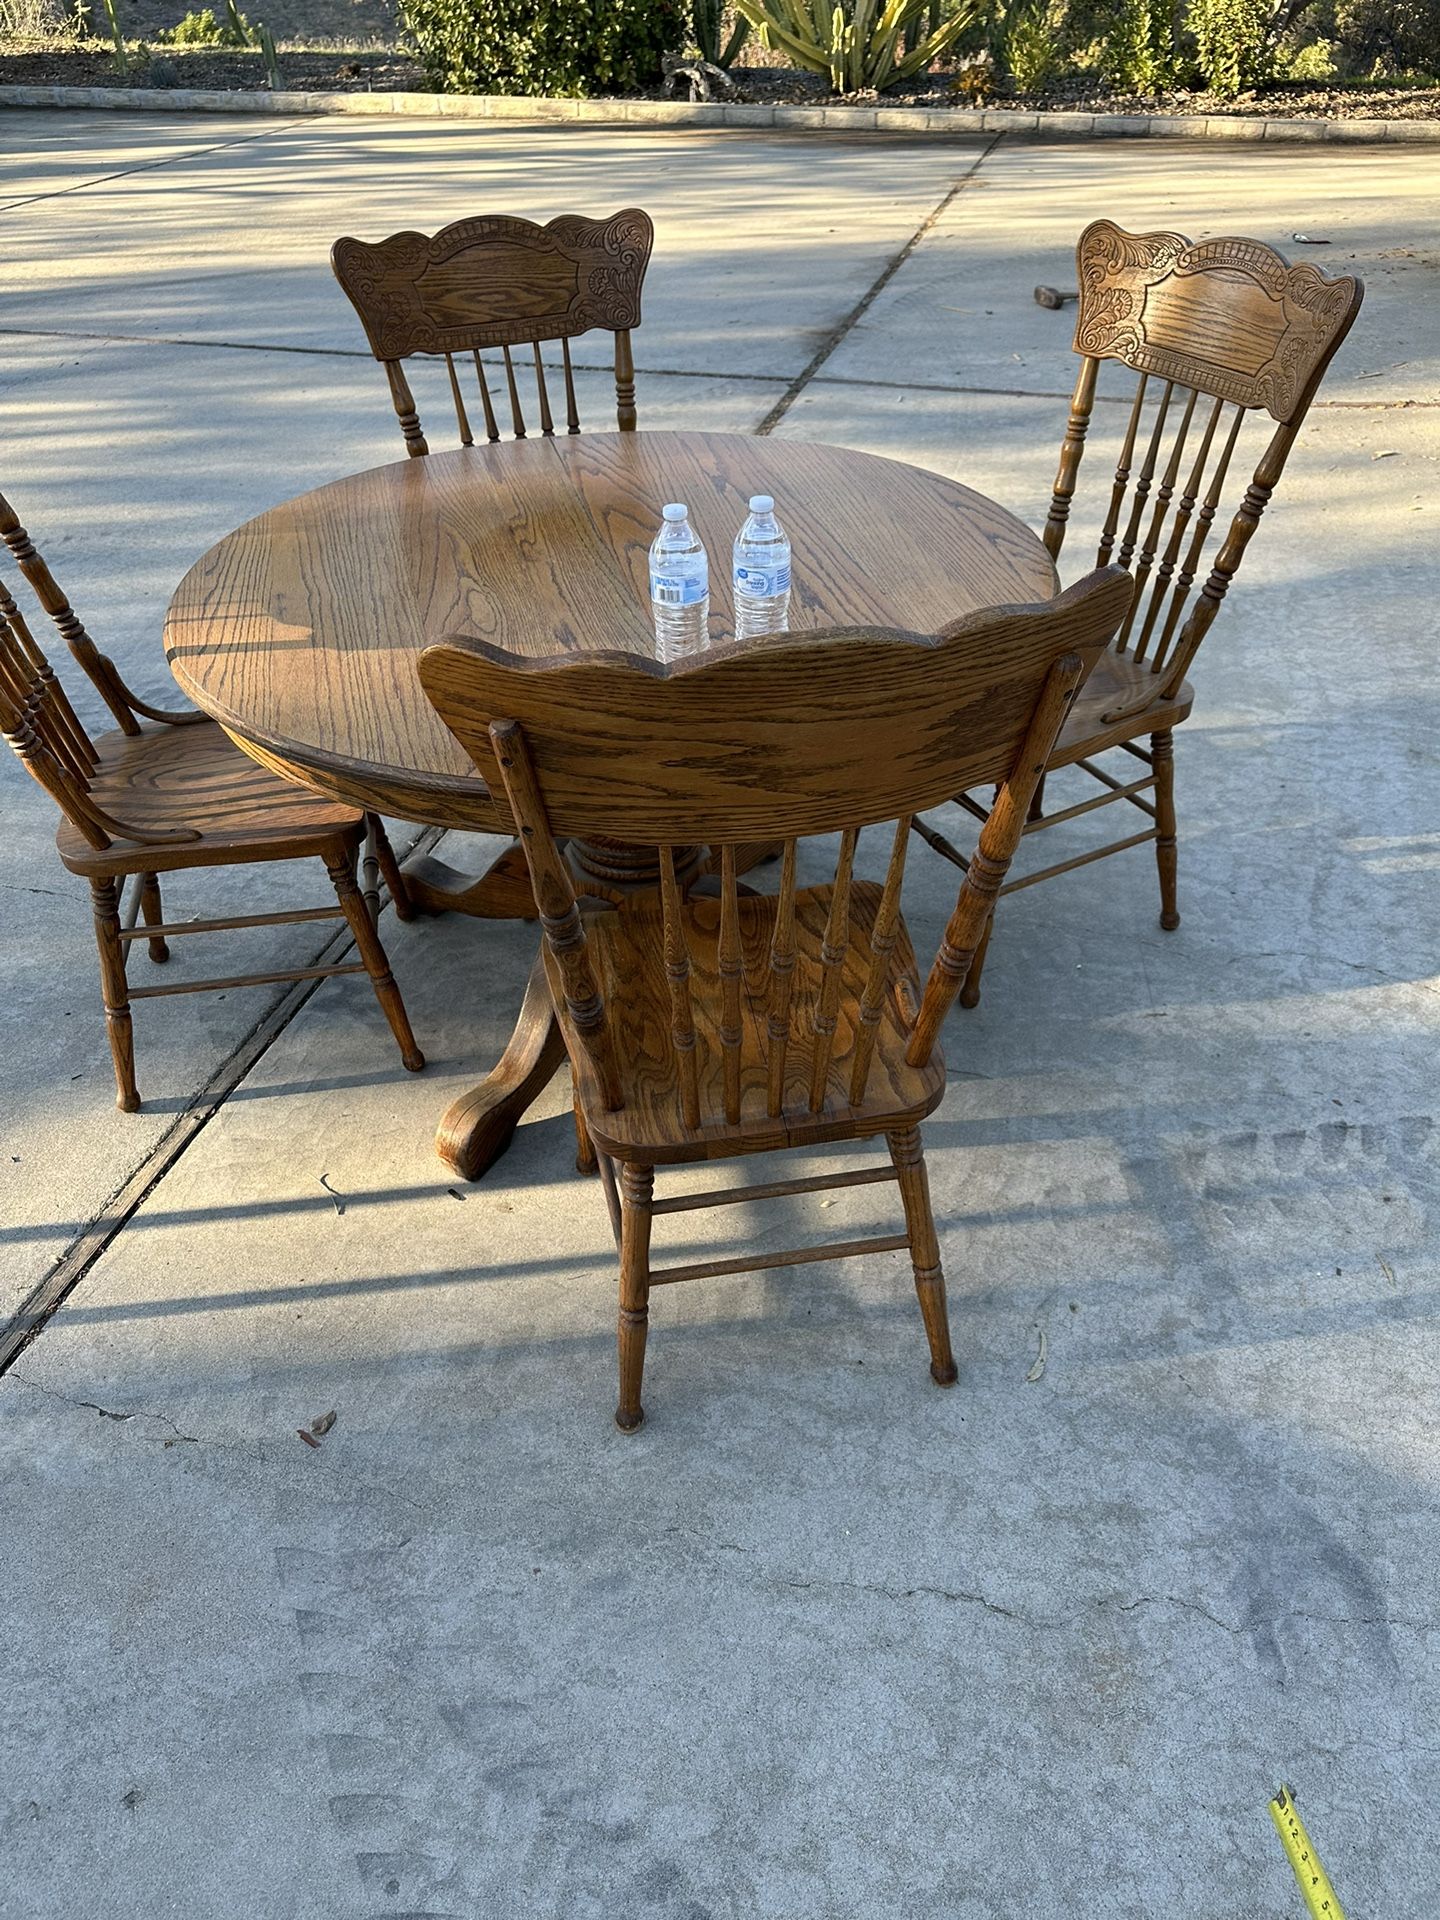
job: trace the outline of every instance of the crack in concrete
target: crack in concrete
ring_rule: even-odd
[[[1199,1601],[1172,1594],[1141,1595],[1127,1601],[1117,1596],[1098,1596],[1085,1607],[1054,1616],[1030,1615],[995,1602],[981,1591],[922,1584],[899,1588],[861,1581],[789,1579],[782,1583],[791,1591],[828,1590],[847,1591],[896,1601],[923,1597],[977,1606],[1031,1630],[1046,1631],[1070,1627],[1096,1612],[1112,1609],[1126,1614],[1151,1606],[1168,1606],[1195,1614],[1233,1637],[1248,1637],[1289,1620],[1336,1626],[1379,1627],[1425,1633],[1440,1630],[1440,1623],[1400,1616],[1380,1615],[1326,1615],[1291,1607],[1271,1616],[1234,1623],[1211,1611]]]
[[[200,1437],[183,1432],[169,1416],[147,1409],[115,1410],[94,1402],[75,1398],[45,1385],[12,1367],[10,1373],[20,1384],[75,1410],[94,1411],[100,1418],[118,1423],[126,1423],[136,1418],[157,1422],[171,1429],[172,1440],[165,1442],[167,1446],[174,1443],[201,1444]]]

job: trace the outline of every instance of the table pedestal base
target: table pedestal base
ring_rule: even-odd
[[[542,959],[538,953],[530,974],[516,1027],[501,1059],[481,1083],[453,1102],[442,1118],[435,1143],[441,1160],[465,1181],[477,1181],[505,1151],[524,1112],[542,1092],[565,1058],[565,1049],[551,1001]],[[484,875],[473,879],[426,855],[403,870],[413,908],[422,913],[457,912],[480,918],[536,920],[537,916],[523,853],[514,845],[498,856]],[[617,905],[629,892],[658,886],[658,863],[654,849],[624,847],[616,843],[574,841],[567,850],[579,893]],[[703,891],[708,877],[719,872],[719,856],[702,847],[675,849],[676,872],[682,883],[694,879]],[[779,851],[774,845],[737,848],[737,869],[742,872]],[[577,1171],[594,1173],[595,1155],[577,1115]]]
[[[524,1112],[543,1091],[565,1058],[565,1046],[555,1017],[541,957],[537,955],[530,974],[516,1027],[499,1062],[483,1082],[453,1102],[442,1118],[435,1142],[440,1158],[465,1181],[478,1180],[505,1151]]]

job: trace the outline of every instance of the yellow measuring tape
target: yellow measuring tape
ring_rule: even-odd
[[[1295,1807],[1293,1789],[1282,1787],[1269,1804],[1269,1811],[1301,1891],[1312,1920],[1344,1920],[1343,1911],[1323,1867],[1317,1857],[1307,1831]]]

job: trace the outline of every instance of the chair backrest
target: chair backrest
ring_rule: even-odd
[[[511,426],[517,439],[528,433],[512,347],[531,347],[540,432],[550,436],[556,431],[539,343],[559,341],[562,359],[565,431],[580,432],[570,340],[594,328],[613,332],[617,425],[622,432],[635,429],[636,417],[631,330],[639,325],[641,292],[653,242],[653,223],[644,211],[627,208],[604,220],[564,214],[543,226],[513,216],[479,216],[452,224],[431,237],[409,230],[372,244],[348,237],[337,240],[330,255],[334,274],[360,316],[373,353],[384,367],[408,452],[420,456],[429,450],[402,362],[416,354],[444,358],[461,444],[474,441],[456,358],[471,357],[488,440],[501,439],[499,418],[481,352],[500,348]]]
[[[6,498],[0,494],[0,537],[78,664],[86,674],[122,730],[132,736],[141,732],[135,713],[148,710],[130,694],[108,657],[100,652]],[[0,578],[0,612],[31,660],[44,660],[13,597]],[[54,679],[47,662],[44,669]]]
[[[94,848],[104,849],[112,843],[101,816],[90,800],[91,778],[99,762],[97,751],[13,597],[0,583],[0,731],[28,771],[52,796],[70,821]]]
[[[869,630],[793,634],[703,654],[668,667],[641,656],[596,654],[554,663],[526,660],[481,643],[433,645],[420,656],[420,677],[430,700],[509,811],[526,853],[546,939],[563,975],[568,1011],[613,1106],[620,1100],[607,1007],[557,837],[599,837],[658,848],[673,1048],[686,1125],[697,1117],[691,972],[673,849],[700,841],[721,848],[719,987],[727,1119],[739,1119],[742,975],[735,847],[758,842],[785,842],[770,967],[768,1111],[780,1112],[795,965],[796,836],[840,832],[839,858],[824,934],[809,1095],[812,1110],[823,1104],[852,933],[851,900],[856,838],[865,825],[895,821],[889,869],[869,937],[868,979],[850,1014],[857,1040],[850,1075],[851,1105],[862,1099],[878,1022],[895,997],[891,972],[911,815],[968,789],[994,783],[999,790],[920,1003],[900,1009],[912,1065],[924,1065],[964,977],[1022,830],[1030,798],[1075,692],[1126,614],[1132,582],[1115,568],[1097,572],[1051,603],[977,613],[937,637]]]
[[[1096,562],[1133,570],[1137,592],[1115,645],[1149,666],[1164,694],[1178,688],[1216,614],[1269,499],[1322,376],[1360,309],[1364,286],[1353,276],[1330,278],[1308,263],[1292,265],[1266,244],[1245,238],[1218,238],[1196,243],[1172,233],[1134,235],[1103,219],[1087,227],[1077,245],[1078,309],[1073,349],[1082,357],[1044,536],[1052,557],[1060,554],[1095,398],[1100,361],[1114,361],[1136,376]],[[1226,483],[1245,421],[1266,416],[1275,423],[1187,618],[1184,610],[1226,495]]]

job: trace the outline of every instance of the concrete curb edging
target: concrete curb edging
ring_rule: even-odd
[[[1205,138],[1242,141],[1353,143],[1440,142],[1440,120],[1334,121],[1215,115],[1175,116],[882,107],[557,99],[522,96],[472,96],[407,93],[335,93],[215,91],[192,89],[0,85],[0,107],[249,114],[264,116],[337,115],[602,124],[653,127],[824,129],[967,139],[1004,134],[1026,138]]]

